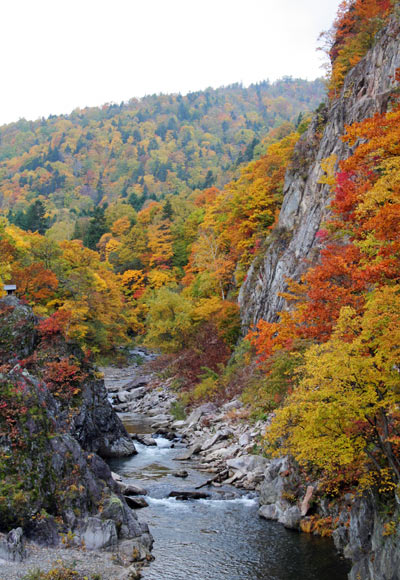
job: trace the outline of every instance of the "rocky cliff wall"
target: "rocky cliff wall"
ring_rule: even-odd
[[[321,161],[333,155],[340,161],[348,157],[350,150],[341,140],[346,126],[387,110],[394,89],[396,69],[400,67],[400,19],[394,16],[386,28],[379,33],[374,46],[360,62],[347,76],[340,97],[334,102],[319,108],[306,132],[297,145],[292,165],[287,172],[284,187],[284,199],[277,227],[266,242],[266,252],[254,261],[240,292],[239,299],[244,330],[253,325],[262,318],[268,321],[276,320],[279,312],[286,307],[284,299],[278,295],[286,290],[286,278],[299,279],[309,265],[318,259],[320,248],[316,234],[329,213],[330,187],[320,182],[323,175]],[[395,494],[395,505],[385,505],[370,492],[361,497],[349,495],[334,503],[314,496],[311,505],[304,505],[307,489],[292,462],[287,457],[273,460],[266,470],[260,494],[261,516],[278,521],[291,528],[310,527],[313,515],[329,525],[334,521],[333,538],[338,548],[352,561],[351,580],[400,580],[400,531],[399,520],[400,502]]]
[[[76,346],[66,343],[61,336],[45,340],[37,332],[37,319],[30,308],[12,296],[0,299],[0,532],[8,532],[10,528],[20,525],[26,535],[37,543],[57,545],[66,533],[71,542],[89,549],[117,549],[122,539],[137,560],[147,560],[153,542],[147,526],[139,522],[134,511],[129,508],[119,486],[114,480],[108,466],[97,453],[107,457],[132,454],[136,451],[125,429],[108,401],[103,381],[96,379],[96,373]],[[47,363],[66,359],[80,362],[84,379],[75,397],[65,397],[48,383],[44,370]]]
[[[260,491],[260,506],[259,514],[266,519],[278,521],[288,528],[306,531],[313,533],[331,535],[337,548],[352,564],[348,580],[400,580],[400,501],[397,495],[378,497],[370,491],[358,496],[349,492],[336,501],[320,493],[318,483],[306,482],[295,461],[287,456],[271,460],[266,469]]]
[[[316,235],[328,213],[328,207],[331,194],[329,186],[320,182],[322,175],[321,160],[335,154],[338,161],[346,158],[349,153],[348,146],[341,141],[346,125],[361,121],[377,112],[384,112],[387,108],[395,83],[395,71],[400,65],[400,20],[394,17],[387,27],[377,36],[375,45],[358,65],[348,74],[339,98],[328,106],[320,107],[307,131],[297,145],[292,166],[287,173],[284,186],[284,199],[277,227],[269,239],[267,252],[255,260],[240,291],[239,299],[243,325],[245,329],[263,319],[273,322],[277,317],[277,313],[286,307],[284,300],[278,294],[286,290],[285,278],[299,279],[310,262],[315,262],[320,249]]]

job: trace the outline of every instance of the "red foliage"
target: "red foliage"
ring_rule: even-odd
[[[205,367],[215,372],[220,371],[220,366],[226,364],[231,352],[229,348],[221,337],[215,325],[211,323],[205,323],[197,329],[196,334],[188,348],[181,352],[177,359],[173,362],[174,372],[184,380],[183,390],[189,390],[198,382],[200,377],[204,372]]]
[[[45,368],[44,379],[50,391],[57,396],[68,399],[75,395],[79,394],[81,390],[81,385],[87,376],[74,361],[72,357],[68,358],[64,358],[60,360],[47,363]]]
[[[13,265],[12,272],[13,279],[18,280],[18,287],[17,292],[18,296],[32,302],[36,303],[49,300],[53,295],[58,286],[58,280],[55,274],[50,270],[45,268],[42,262],[36,262],[28,266],[21,266],[17,263]]]
[[[52,340],[56,335],[62,335],[67,327],[71,317],[71,313],[64,310],[58,310],[49,317],[43,320],[41,320],[37,326],[37,328],[41,337],[44,341],[48,340]]]
[[[333,215],[326,229],[317,233],[317,238],[326,244],[320,255],[320,262],[304,275],[303,296],[299,287],[293,294],[283,296],[297,302],[296,308],[290,312],[282,312],[280,321],[275,323],[260,321],[255,332],[249,334],[249,339],[255,347],[261,361],[265,363],[277,349],[291,349],[291,342],[297,338],[323,342],[329,339],[342,307],[351,306],[358,313],[362,312],[369,292],[373,287],[400,281],[400,170],[398,161],[400,157],[400,106],[398,105],[386,114],[377,114],[370,119],[352,125],[343,140],[355,148],[351,156],[340,164],[340,170],[336,177],[337,184],[335,197],[331,205]]]
[[[349,38],[360,32],[369,20],[377,18],[385,18],[392,11],[392,4],[391,0],[344,0],[339,7],[338,14],[333,26],[332,32],[333,40],[333,45],[330,51],[330,56],[333,63],[336,59],[341,48]]]

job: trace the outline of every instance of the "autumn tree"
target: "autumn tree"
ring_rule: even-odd
[[[304,466],[313,466],[332,475],[341,469],[358,469],[361,482],[367,486],[377,483],[382,486],[382,490],[393,487],[400,482],[400,453],[399,376],[398,363],[400,355],[400,285],[380,287],[369,295],[364,313],[360,315],[351,307],[343,307],[331,337],[327,342],[312,347],[306,352],[302,379],[282,408],[276,411],[276,416],[266,436],[270,444],[278,443],[280,452],[289,452]]]

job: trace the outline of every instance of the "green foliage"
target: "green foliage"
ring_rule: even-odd
[[[152,293],[146,304],[148,311],[146,322],[147,332],[143,342],[147,346],[151,348],[160,349],[166,353],[176,352],[184,348],[188,336],[193,326],[193,320],[192,315],[193,305],[191,301],[175,290],[163,287]]]
[[[182,402],[178,401],[175,401],[171,403],[170,412],[172,416],[173,416],[175,420],[182,420],[186,419],[186,414],[184,406],[183,407]]]
[[[290,350],[278,350],[269,360],[267,366],[268,372],[265,373],[266,368],[258,368],[254,378],[244,389],[242,398],[244,402],[250,404],[254,415],[261,414],[275,410],[282,402],[285,398],[297,385],[299,378],[299,368],[303,362],[303,354],[309,344],[306,340],[298,343]]]
[[[83,236],[83,241],[86,246],[94,251],[102,235],[108,230],[106,222],[105,211],[104,207],[96,206],[92,212],[92,216],[88,223],[88,226]]]
[[[202,400],[212,400],[217,392],[219,388],[218,381],[218,376],[212,375],[214,376],[207,376],[203,377],[199,383],[195,387],[192,394],[192,397],[195,402]]]
[[[14,214],[13,212],[9,212],[9,221],[27,231],[37,232],[43,235],[50,226],[50,220],[48,216],[46,216],[46,207],[40,199],[36,199],[32,204],[27,207],[26,211],[20,210]]]

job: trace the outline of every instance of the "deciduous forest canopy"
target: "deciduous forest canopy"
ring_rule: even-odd
[[[325,97],[323,82],[284,78],[274,83],[262,82],[246,88],[239,84],[182,95],[153,95],[124,104],[90,108],[33,122],[23,120],[0,127],[0,280],[17,284],[17,295],[32,305],[46,334],[62,332],[68,340],[77,340],[84,350],[105,358],[133,339],[163,353],[170,373],[176,375],[182,403],[188,406],[202,400],[221,400],[240,395],[256,417],[275,412],[265,441],[268,453],[290,452],[302,467],[319,476],[332,496],[350,488],[375,487],[390,494],[400,483],[399,347],[400,277],[400,116],[398,88],[394,88],[387,111],[348,127],[343,139],[352,148],[348,158],[338,164],[334,157],[320,161],[333,194],[329,217],[318,234],[322,249],[301,280],[287,280],[286,307],[275,322],[260,321],[243,339],[237,297],[251,264],[267,251],[272,239],[286,240],[277,225],[287,169],[308,161],[300,156],[302,139],[314,111]],[[350,0],[343,2],[332,28],[324,37],[330,61],[327,98],[332,104],[339,96],[346,74],[363,58],[397,7],[391,0]],[[323,136],[325,106],[317,108],[317,140]]]

